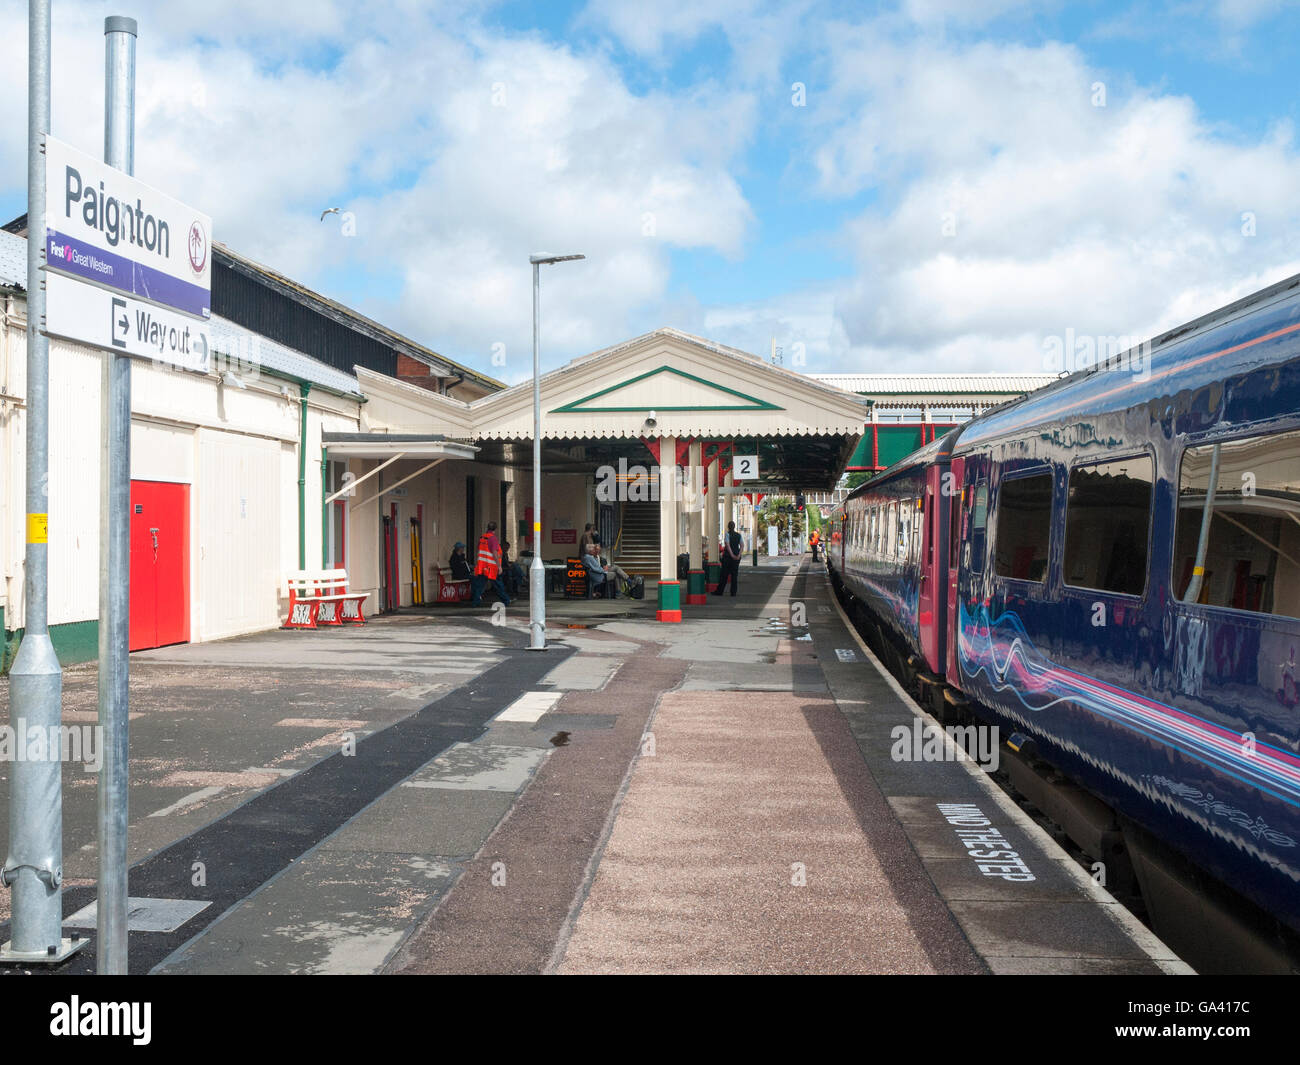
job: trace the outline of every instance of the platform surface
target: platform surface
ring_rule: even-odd
[[[131,656],[130,895],[139,912],[168,917],[131,923],[131,971],[160,973],[693,972],[796,973],[1161,973],[1187,970],[969,762],[897,758],[897,727],[925,729],[929,722],[875,662],[836,608],[825,572],[805,556],[741,567],[740,593],[686,608],[680,625],[656,622],[652,588],[644,601],[547,601],[549,650],[527,651],[527,600],[505,612],[447,606],[373,620],[363,628],[270,633]],[[65,914],[83,930],[94,898],[95,775],[65,766]],[[94,723],[95,676],[93,664],[65,671],[65,723]],[[93,941],[61,970],[93,972]],[[7,683],[0,681],[0,717],[7,719]],[[1011,877],[988,873],[989,865],[1026,871]],[[980,858],[979,845],[997,849],[998,862]],[[0,923],[7,922],[8,892],[0,892]]]

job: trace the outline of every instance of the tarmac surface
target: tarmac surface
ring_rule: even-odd
[[[341,631],[281,631],[131,655],[130,971],[163,973],[1052,972],[1149,973],[1187,971],[967,760],[897,762],[890,749],[897,726],[924,727],[919,711],[877,665],[838,612],[824,571],[797,557],[741,568],[740,594],[685,609],[681,625],[656,623],[652,588],[644,601],[548,599],[548,651],[527,651],[527,600],[505,612],[454,606],[407,612]],[[93,942],[57,971],[94,971],[95,774],[64,765],[64,915]],[[973,816],[1033,873],[1018,882],[982,874],[960,832]],[[94,724],[94,664],[65,670],[64,723]],[[8,766],[0,764],[0,809],[8,800]],[[7,681],[0,681],[0,719],[8,720]],[[0,890],[0,922],[7,920],[8,893]]]

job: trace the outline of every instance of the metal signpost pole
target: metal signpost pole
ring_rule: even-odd
[[[126,974],[128,951],[127,803],[129,643],[131,368],[130,354],[107,353],[103,356],[100,544],[99,715],[104,756],[98,781],[98,810],[97,971],[101,974]],[[124,16],[110,16],[105,21],[105,163],[131,176],[134,172],[134,129],[136,21]]]
[[[541,555],[541,436],[539,326],[539,283],[540,261],[530,258],[532,264],[533,308],[533,499],[531,535],[533,552],[529,570],[530,624],[530,650],[542,650],[546,649],[545,631],[545,570]]]
[[[584,255],[563,256],[530,256],[530,262],[533,268],[533,413],[534,417],[533,454],[533,519],[532,523],[533,555],[529,570],[530,618],[530,650],[546,650],[545,631],[545,571],[541,556],[542,521],[541,516],[541,422],[539,322],[540,265],[584,259]]]
[[[46,186],[42,140],[51,126],[50,81],[50,0],[31,0],[29,7],[27,346],[25,493],[26,519],[24,596],[25,630],[10,676],[10,715],[19,745],[26,745],[28,735],[58,735],[61,722],[62,675],[48,630],[48,551],[49,341],[44,335],[45,297],[43,271],[46,225]],[[78,946],[62,939],[62,859],[61,746],[53,750],[45,743],[43,757],[18,757],[11,765],[10,848],[0,879],[12,889],[11,939],[0,952],[0,962],[60,962]]]

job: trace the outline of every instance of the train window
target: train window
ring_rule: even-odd
[[[1289,432],[1186,448],[1182,457],[1172,577],[1178,598],[1208,605],[1300,618],[1300,432]]]
[[[1142,595],[1146,582],[1148,545],[1152,502],[1153,464],[1149,456],[1141,455],[1130,458],[1074,467],[1069,475],[1063,578],[1068,585],[1132,595]]]
[[[1052,494],[1052,476],[1049,472],[1003,479],[999,491],[994,567],[997,574],[1004,577],[1041,583],[1046,579],[1051,520]]]
[[[936,524],[936,516],[937,508],[934,497],[927,488],[926,525],[926,563],[927,569],[933,569],[935,558]]]
[[[955,572],[958,566],[961,537],[961,521],[964,509],[965,493],[960,491],[950,498],[949,563],[950,570]]]
[[[898,536],[895,556],[905,560],[909,557],[911,516],[912,506],[909,500],[901,500],[897,505],[898,521],[897,532]]]
[[[913,525],[911,539],[911,553],[908,560],[915,562],[919,560],[921,552],[925,505],[923,496],[916,499],[913,515]]]
[[[972,489],[971,511],[969,525],[969,557],[968,568],[973,573],[983,572],[987,522],[987,510],[988,502],[987,485],[981,482]]]

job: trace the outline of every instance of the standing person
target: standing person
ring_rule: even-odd
[[[811,551],[814,562],[819,561],[819,555],[820,537],[818,532],[815,528],[811,533],[809,539]]]
[[[471,606],[481,606],[483,590],[489,582],[502,603],[508,606],[511,600],[500,578],[501,564],[501,548],[495,532],[496,528],[496,521],[490,521],[478,542],[474,575],[471,583],[472,595]]]
[[[593,523],[586,523],[579,544],[579,556],[593,555],[598,557],[599,553],[598,549],[599,537],[595,534]]]
[[[728,523],[727,533],[723,540],[721,556],[721,575],[717,588],[712,594],[720,597],[729,580],[730,581],[732,598],[736,595],[738,584],[738,574],[740,562],[743,552],[743,538],[736,530],[734,521]]]

